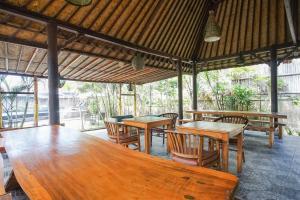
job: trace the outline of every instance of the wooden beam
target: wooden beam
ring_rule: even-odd
[[[194,62],[192,67],[193,71],[192,77],[193,81],[192,79],[193,86],[192,84],[193,92],[193,96],[192,107],[195,111],[197,108],[197,67],[195,62]]]
[[[63,50],[66,52],[84,55],[85,56],[95,57],[109,60],[126,63],[126,64],[130,64],[131,62],[131,61],[124,59],[117,58],[100,54],[100,53],[87,52],[83,52],[79,50],[73,49],[72,49],[65,47]],[[0,34],[0,41],[7,42],[11,43],[34,47],[41,49],[47,49],[47,46],[48,45],[35,42],[17,38],[11,38]],[[156,68],[162,69],[152,64],[146,64],[147,67]],[[48,71],[46,70],[42,73],[44,74]],[[176,69],[175,69],[171,69],[169,70],[176,71]]]
[[[38,97],[38,82],[37,77],[34,77],[34,126],[36,127],[38,126],[39,116],[39,108],[38,104],[39,106]]]
[[[80,59],[81,59],[82,55],[78,55],[77,57],[66,66],[60,71],[60,74],[63,74],[65,70],[66,70]]]
[[[119,108],[119,115],[122,115],[122,84],[119,84],[119,96],[118,100]]]
[[[277,67],[278,69],[277,60],[277,53],[275,47],[271,52],[271,61],[269,65],[271,69],[271,112],[278,112],[278,96],[277,79]]]
[[[136,84],[134,84],[134,116],[137,116],[137,95],[136,88]]]
[[[27,73],[28,70],[31,65],[32,62],[38,52],[39,49],[37,48],[36,47],[28,63],[24,72]]]
[[[17,74],[19,67],[21,59],[23,52],[23,46],[24,48],[23,44],[20,48],[20,53],[19,54],[17,63],[15,71],[16,71]]]
[[[294,44],[297,44],[297,38],[294,26],[294,22],[293,17],[291,5],[291,0],[284,0],[285,10],[286,15],[287,19],[290,32],[292,39]]]
[[[182,65],[180,59],[177,64],[178,76],[178,111],[179,117],[177,118],[182,119],[183,119],[183,93],[182,88],[183,90],[182,81]]]
[[[169,58],[179,59],[183,62],[189,63],[190,60],[173,55],[148,48],[138,45],[119,39],[95,31],[81,27],[50,17],[28,10],[22,7],[17,7],[5,2],[0,1],[0,10],[6,13],[16,16],[39,22],[40,23],[46,24],[50,21],[55,24],[62,29],[79,34],[85,35],[87,37],[91,38],[117,46],[128,49],[145,54],[154,55],[158,57]]]
[[[2,95],[0,95],[0,129],[3,128],[3,113],[2,100]]]

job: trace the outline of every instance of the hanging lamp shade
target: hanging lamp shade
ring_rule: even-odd
[[[128,91],[132,92],[133,91],[133,87],[132,83],[129,83],[128,87]]]
[[[142,70],[144,68],[145,62],[144,64],[144,59],[140,53],[138,53],[133,57],[132,61],[132,65],[135,71],[136,70]]]
[[[221,29],[217,23],[215,19],[215,15],[213,10],[209,11],[209,14],[207,22],[205,29],[205,33],[204,40],[206,42],[214,42],[220,40],[221,36]]]
[[[74,5],[79,6],[84,6],[88,5],[93,1],[91,0],[65,0],[68,2]]]

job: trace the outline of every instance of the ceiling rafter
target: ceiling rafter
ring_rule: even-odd
[[[294,25],[293,15],[291,5],[291,0],[284,0],[285,9],[286,17],[287,17],[289,30],[294,44],[297,44],[297,38],[295,30]]]
[[[18,71],[20,65],[20,62],[22,57],[23,51],[23,47],[25,46],[21,45],[20,48],[20,50],[17,63],[15,70],[15,72],[19,72]]]
[[[39,50],[38,48],[35,48],[27,65],[25,69],[24,73],[27,73],[29,68],[31,65],[33,61]]]

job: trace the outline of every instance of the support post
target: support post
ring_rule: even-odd
[[[179,119],[183,119],[183,101],[182,84],[182,68],[181,61],[179,60],[177,65],[178,75],[178,112],[179,116],[178,117]]]
[[[55,23],[49,22],[47,25],[47,31],[48,39],[47,37],[48,47],[48,77],[49,99],[49,121],[50,125],[56,125],[60,124],[59,103],[59,95],[58,90],[59,82],[58,63],[57,42],[57,26]]]
[[[136,84],[134,84],[134,116],[137,116],[137,99],[136,88]]]
[[[278,112],[278,97],[277,80],[277,66],[278,68],[277,61],[277,53],[275,48],[272,48],[271,53],[271,60],[269,66],[270,64],[271,78],[271,112]]]
[[[149,97],[149,105],[150,103],[149,108],[149,113],[151,116],[152,112],[152,84],[150,84],[150,90],[149,94],[150,92]]]
[[[192,81],[193,95],[192,108],[193,110],[197,110],[197,73],[196,62],[193,62],[192,71]]]
[[[38,82],[37,77],[34,77],[34,126],[38,127],[36,126],[38,126],[39,109],[38,94]]]
[[[119,115],[122,115],[122,84],[119,84],[119,103],[118,101],[119,107]]]
[[[2,100],[2,95],[0,92],[0,129],[3,128],[3,115],[2,117],[3,113]]]

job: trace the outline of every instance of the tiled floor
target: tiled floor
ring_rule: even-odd
[[[240,199],[251,200],[261,200],[270,199],[287,200],[291,199],[296,200],[300,199],[300,137],[290,136],[285,136],[282,141],[275,138],[275,143],[272,149],[268,148],[268,137],[265,133],[257,132],[246,132],[245,135],[246,138],[245,143],[245,151],[246,161],[243,167],[243,172],[239,175],[240,181],[236,194]],[[153,137],[152,155],[159,156],[166,159],[169,159],[164,146],[162,144],[162,138]],[[230,172],[236,175],[235,152],[230,152]],[[104,129],[99,131],[87,132],[86,133],[105,139],[107,139],[106,132]],[[140,140],[144,140],[142,136]]]

